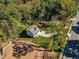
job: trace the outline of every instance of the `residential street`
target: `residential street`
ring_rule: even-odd
[[[77,12],[76,19],[77,20],[73,23],[72,27],[70,35],[71,34],[70,38],[69,36],[69,41],[67,45],[64,50],[64,53],[65,57],[64,55],[63,59],[79,59],[79,12]]]
[[[73,25],[72,28],[70,40],[79,40],[79,12],[77,12],[76,20]]]

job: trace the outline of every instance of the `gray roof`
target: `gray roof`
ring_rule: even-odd
[[[32,25],[26,30],[29,31],[33,34],[34,37],[37,33],[38,33],[39,29],[36,25]]]

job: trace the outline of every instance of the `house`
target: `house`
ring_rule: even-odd
[[[39,34],[36,34],[40,31],[39,28],[35,25],[31,25],[27,30],[27,32],[26,32],[28,36],[33,37],[35,37]]]

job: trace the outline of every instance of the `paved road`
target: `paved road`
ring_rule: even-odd
[[[72,28],[70,40],[75,40],[73,39],[78,40],[79,40],[79,12],[77,12],[76,20],[73,25]]]
[[[63,57],[63,59],[79,59],[79,50],[78,52],[79,49],[75,48],[78,46],[79,47],[79,12],[77,12],[76,19],[77,20],[73,23],[72,27],[70,35],[71,34],[70,38],[69,36],[69,41],[72,43],[68,43],[68,44],[65,50],[66,51],[68,52],[64,52],[67,54]],[[67,57],[66,55],[68,55],[69,56],[70,55],[71,57]],[[77,41],[78,43],[76,43]],[[71,55],[69,54],[71,53]],[[73,56],[74,56],[74,57],[73,58]],[[75,58],[76,57],[78,58]]]

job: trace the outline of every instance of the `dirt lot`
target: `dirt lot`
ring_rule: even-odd
[[[12,49],[13,45],[10,41],[10,43],[4,47],[3,52],[3,59],[46,59],[45,57],[46,57],[48,57],[48,54],[47,56],[46,54],[44,58],[44,54],[44,51],[39,51],[35,50],[27,54],[25,55],[27,56],[21,56],[21,58],[17,58],[13,56],[12,57],[13,47]],[[55,53],[52,54],[50,51],[49,54],[50,55],[55,56]]]

